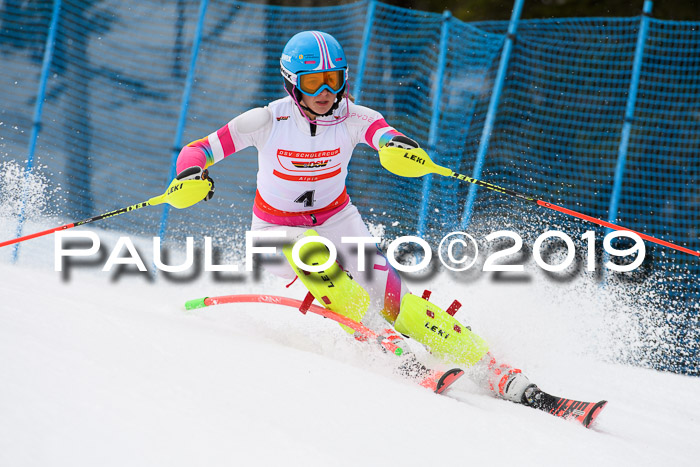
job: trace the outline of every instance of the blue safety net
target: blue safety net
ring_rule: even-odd
[[[420,142],[436,162],[472,176],[509,23],[505,22],[464,23],[450,16],[395,7],[371,0],[330,7],[281,7],[233,1],[61,0],[43,95],[40,84],[54,6],[52,1],[21,2],[14,0],[0,3],[0,152],[3,164],[14,162],[50,180],[51,203],[43,213],[72,222],[140,202],[163,192],[172,176],[175,155],[183,145],[207,135],[240,113],[285,96],[279,69],[279,55],[288,38],[303,29],[328,31],[344,45],[350,68],[349,88],[358,103],[379,110],[389,123]],[[700,23],[648,19],[639,75],[633,74],[643,17],[528,20],[519,22],[480,179],[607,221],[617,176],[621,185],[614,222],[697,251],[700,247]],[[561,228],[582,246],[581,233],[592,229],[601,240],[606,230],[513,197],[480,188],[471,217],[463,217],[469,184],[442,177],[403,179],[381,169],[376,153],[361,144],[351,162],[347,191],[367,221],[382,229],[387,238],[419,232],[433,243],[466,222],[473,233],[516,226],[527,242],[550,228]],[[218,246],[240,245],[250,223],[257,171],[256,151],[248,148],[211,168],[218,190],[213,200],[185,210],[148,208],[101,223],[102,228],[151,237],[164,230],[165,239],[180,243],[186,235],[211,236]],[[654,325],[673,330],[654,343],[650,364],[658,368],[700,374],[698,258],[648,243],[649,263],[638,275],[614,275],[607,279],[635,281],[654,288],[659,312]],[[21,190],[3,190],[15,194],[0,214],[23,218]],[[618,169],[624,129],[630,130],[623,169]],[[626,118],[632,82],[637,84],[632,118]],[[35,122],[37,98],[45,103]],[[33,133],[38,135],[34,152],[29,154]]]
[[[608,219],[626,112],[641,22],[641,18],[595,18],[558,20],[529,20],[520,22],[482,178],[602,220]],[[630,133],[617,215],[613,222],[696,251],[700,250],[700,184],[700,105],[700,23],[651,20],[645,39],[634,109],[630,123]],[[647,242],[647,267],[639,277],[620,277],[640,284],[648,293],[639,294],[660,312],[645,326],[674,330],[654,343],[654,348],[674,347],[674,359],[660,358],[653,363],[662,368],[698,372],[700,294],[698,257]],[[535,226],[533,236],[557,226],[575,238],[587,230],[595,230],[601,238],[606,230],[559,213],[545,212],[538,206],[523,210],[523,203],[492,192],[480,191],[473,224],[490,219],[496,214],[513,217],[513,213]],[[505,23],[486,23],[478,26],[493,33],[505,33]]]

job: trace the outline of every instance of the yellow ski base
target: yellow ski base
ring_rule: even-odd
[[[354,321],[361,322],[369,306],[370,298],[366,290],[354,280],[335,262],[325,270],[320,272],[309,272],[297,267],[292,258],[293,245],[289,245],[283,248],[283,252],[298,277],[319,303],[326,308]],[[299,253],[300,259],[306,264],[311,266],[325,264],[330,257],[330,253],[325,245],[319,242],[311,242],[302,246]],[[309,229],[303,234],[307,236],[319,236],[315,230]],[[341,324],[343,329],[352,334],[354,330]]]

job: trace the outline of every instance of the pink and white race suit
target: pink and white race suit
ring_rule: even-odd
[[[395,270],[389,265],[387,259],[377,250],[374,258],[367,261],[367,272],[359,272],[357,265],[357,245],[340,242],[342,236],[372,237],[356,208],[351,202],[346,190],[347,168],[356,144],[364,143],[376,150],[401,133],[388,125],[380,113],[344,99],[331,117],[339,119],[347,113],[348,118],[332,126],[310,126],[290,96],[272,102],[266,107],[252,109],[236,117],[217,131],[202,139],[190,143],[180,152],[177,162],[177,172],[192,166],[206,168],[247,147],[254,146],[258,151],[257,190],[253,208],[252,230],[285,230],[287,240],[292,241],[310,227],[336,244],[339,261],[368,292],[371,298],[370,309],[383,310],[383,314],[395,319],[398,314],[401,297],[408,291]],[[277,266],[265,266],[269,271],[291,279],[295,274],[289,265],[285,262]],[[371,321],[373,313],[366,313],[366,318]]]

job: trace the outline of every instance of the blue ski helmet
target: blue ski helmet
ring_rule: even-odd
[[[316,31],[304,31],[294,35],[286,44],[281,55],[280,65],[286,91],[291,96],[300,103],[302,92],[299,85],[301,75],[329,71],[342,71],[342,81],[335,90],[326,83],[318,88],[315,93],[304,92],[304,94],[311,95],[318,94],[321,90],[326,89],[336,94],[336,103],[327,115],[336,109],[344,94],[346,87],[348,66],[343,48],[333,36],[324,32]]]

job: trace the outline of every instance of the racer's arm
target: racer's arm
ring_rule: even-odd
[[[272,124],[272,116],[268,108],[254,108],[234,118],[220,129],[204,138],[192,142],[185,146],[179,153],[176,164],[176,172],[180,174],[183,170],[194,167],[206,168],[238,151],[250,146],[258,146],[267,140]]]
[[[350,115],[348,119],[348,124],[354,139],[355,144],[364,143],[377,150],[385,146],[397,146],[406,149],[411,149],[420,147],[416,141],[400,132],[388,124],[379,112],[373,110],[366,107],[353,104],[350,104]]]

